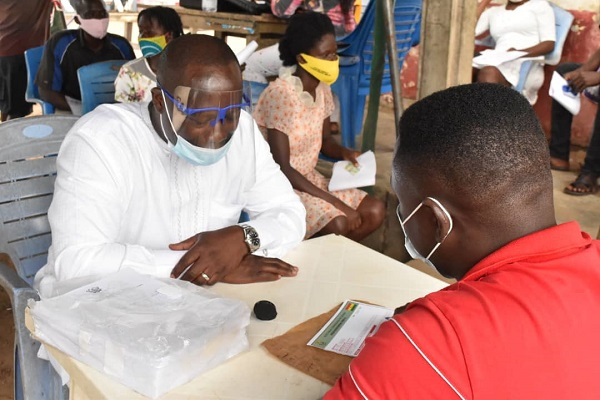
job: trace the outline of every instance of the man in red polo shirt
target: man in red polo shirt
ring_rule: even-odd
[[[405,112],[400,123],[400,135],[393,164],[392,185],[399,199],[398,216],[407,237],[405,245],[414,258],[421,258],[445,276],[456,278],[459,282],[398,309],[393,319],[383,324],[324,399],[600,399],[600,339],[600,242],[593,240],[573,222],[557,225],[554,216],[552,179],[546,140],[532,109],[523,97],[511,89],[491,84],[473,84],[451,88],[434,94],[416,103]]]

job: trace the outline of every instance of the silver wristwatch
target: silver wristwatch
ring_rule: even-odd
[[[258,234],[254,228],[248,225],[239,225],[243,229],[244,235],[244,240],[251,254],[256,251],[260,248],[260,239]]]

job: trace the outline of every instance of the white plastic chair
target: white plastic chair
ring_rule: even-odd
[[[47,217],[47,211],[53,195],[56,172],[56,156],[65,135],[78,118],[67,115],[48,115],[36,117],[21,118],[0,124],[0,252],[9,256],[14,268],[0,261],[0,284],[10,296],[15,326],[14,355],[15,388],[15,399],[45,399],[54,400],[68,397],[68,389],[62,386],[58,376],[49,363],[38,358],[37,354],[40,344],[32,338],[24,323],[24,312],[29,298],[38,299],[37,293],[31,286],[35,274],[46,262],[48,249],[51,242],[50,229]]]

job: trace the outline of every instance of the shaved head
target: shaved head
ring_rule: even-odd
[[[199,89],[229,91],[242,89],[241,70],[234,53],[224,41],[213,36],[192,34],[181,36],[171,41],[162,53],[157,68],[157,74],[158,82],[169,90],[177,86],[186,86]]]
[[[525,98],[515,90],[498,84],[478,83],[453,87],[435,93],[417,102],[407,109],[401,118],[392,174],[392,185],[399,201],[399,214],[405,217],[422,202],[423,210],[419,211],[405,228],[415,248],[426,255],[438,242],[443,241],[431,259],[443,275],[459,279],[479,261],[511,241],[556,224],[553,203],[553,187],[548,147],[545,137],[535,113]],[[438,203],[427,200],[433,197]]]
[[[546,140],[536,115],[526,99],[513,89],[494,84],[473,84],[454,87],[436,93],[414,104],[403,115],[400,124],[400,137],[397,144],[394,165],[396,175],[414,178],[424,182],[435,180],[438,185],[448,188],[465,202],[481,205],[497,204],[501,202],[519,202],[543,192],[548,196],[552,197],[552,179],[549,167],[549,154]]]

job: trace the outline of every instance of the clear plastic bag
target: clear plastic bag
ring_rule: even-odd
[[[123,384],[147,396],[155,398],[248,348],[246,329],[249,322],[250,312],[246,304],[238,300],[221,297],[203,288],[184,281],[169,279],[160,279],[140,274],[131,270],[122,270],[93,283],[56,297],[35,302],[31,300],[29,305],[35,325],[36,336],[72,357],[114,377]]]

